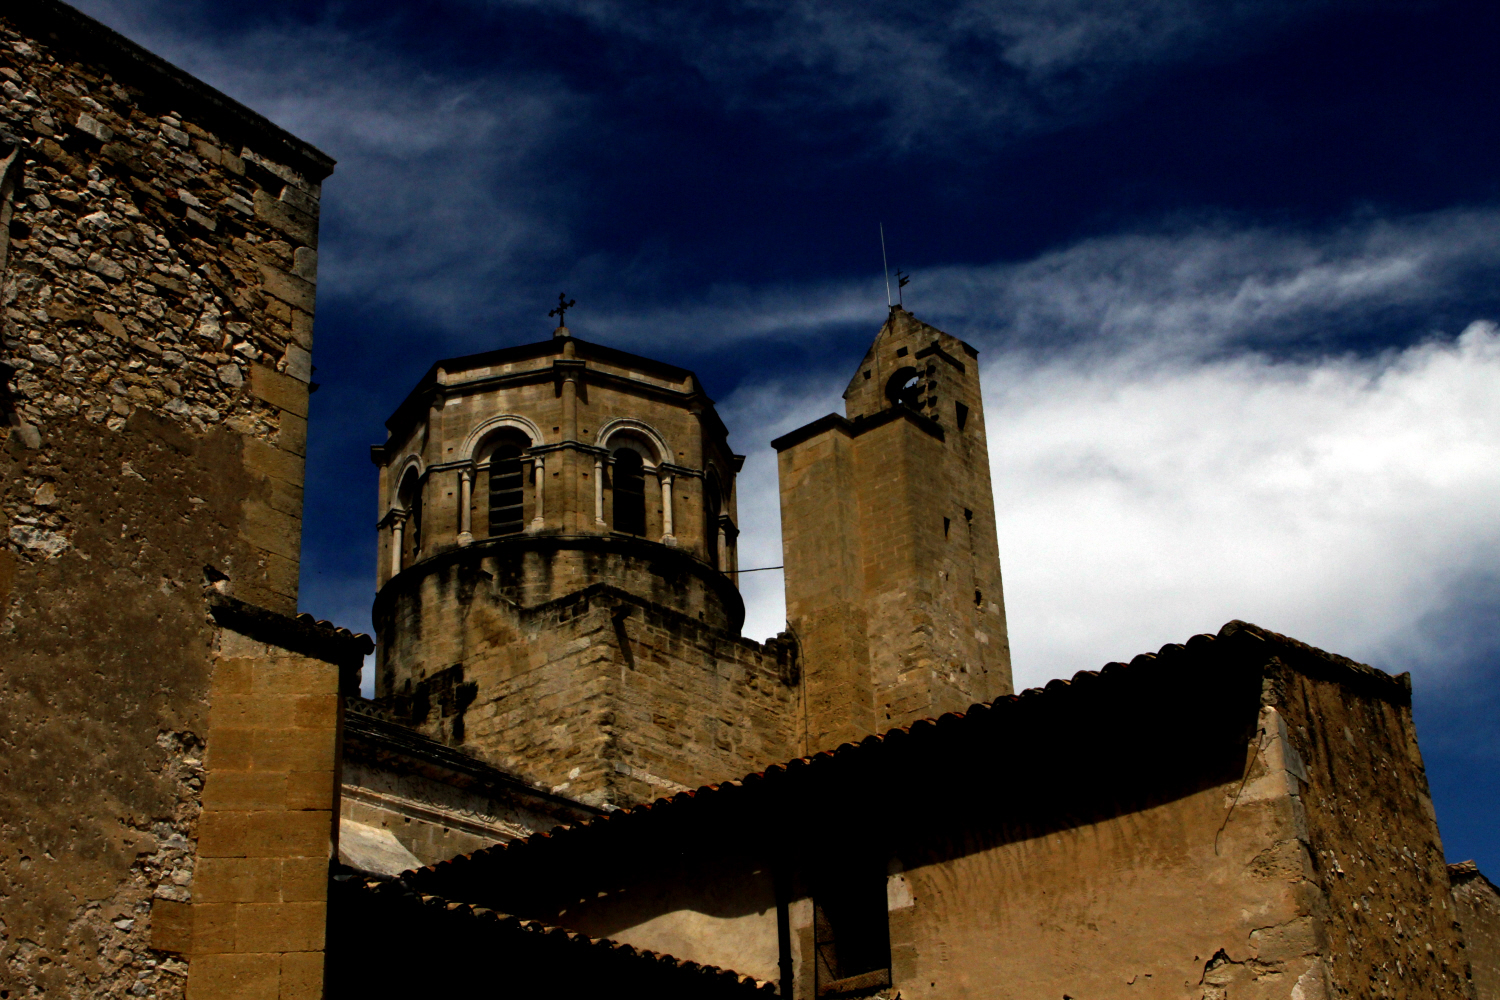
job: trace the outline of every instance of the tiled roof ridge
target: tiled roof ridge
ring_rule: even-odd
[[[1451,885],[1456,886],[1477,879],[1485,883],[1493,891],[1500,895],[1500,887],[1490,880],[1478,867],[1474,860],[1470,859],[1462,862],[1447,864],[1447,871]]]
[[[303,624],[330,631],[339,636],[367,642],[371,645],[373,651],[374,640],[366,633],[354,633],[349,629],[335,625],[330,621],[322,619],[315,619],[313,615],[305,611],[296,615],[294,619]]]
[[[1292,665],[1300,669],[1321,673],[1333,679],[1368,691],[1399,703],[1409,705],[1411,696],[1410,673],[1393,675],[1345,656],[1327,651],[1283,634],[1240,620],[1232,620],[1219,631],[1220,638],[1243,632],[1287,649],[1295,654],[1297,660]]]
[[[591,820],[558,826],[529,836],[447,859],[403,874],[416,885],[438,874],[508,851],[522,850],[587,830],[633,822],[634,818],[682,805],[714,793],[723,794],[776,780],[859,753],[874,752],[884,745],[928,738],[929,734],[987,716],[1036,699],[1060,697],[1062,693],[1104,678],[1118,678],[1123,671],[1141,669],[1145,666],[1215,642],[1232,641],[1239,636],[1281,647],[1296,654],[1299,668],[1312,661],[1344,676],[1340,679],[1378,683],[1388,695],[1405,692],[1408,701],[1410,688],[1408,675],[1397,677],[1241,620],[1231,620],[1217,634],[1203,633],[1190,637],[1186,643],[1167,643],[1155,653],[1140,653],[1128,663],[1113,661],[1096,670],[1080,670],[1069,679],[1056,678],[1043,685],[970,706],[966,711],[946,713],[866,737],[858,741],[767,766],[764,770],[723,782],[707,784],[635,806],[614,810]]]
[[[561,936],[585,946],[608,949],[622,955],[676,968],[685,972],[733,982],[757,991],[776,992],[775,985],[729,969],[707,965],[638,947],[608,938],[594,937],[538,920],[519,917],[486,907],[452,900],[417,890],[400,880],[372,877],[359,873],[348,876],[358,880],[366,891],[387,895],[398,895],[423,906],[438,908],[479,921],[488,921],[509,929],[549,936]]]
[[[309,614],[288,615],[255,605],[214,589],[207,589],[204,595],[210,615],[221,625],[232,628],[251,638],[330,662],[353,666],[374,650],[374,641],[366,634],[357,634],[324,621],[317,621]]]

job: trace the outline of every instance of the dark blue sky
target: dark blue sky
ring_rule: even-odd
[[[877,223],[884,223],[893,264],[913,273],[907,304],[982,349],[1017,678],[1029,685],[1243,618],[1416,677],[1419,725],[1449,854],[1500,872],[1500,730],[1496,498],[1500,416],[1492,402],[1500,355],[1491,321],[1500,318],[1500,72],[1500,7],[1491,3],[1148,0],[650,5],[578,0],[230,4],[196,0],[89,0],[80,6],[329,151],[341,164],[325,190],[303,575],[305,609],[367,628],[377,505],[366,446],[383,438],[382,420],[434,359],[547,336],[547,311],[561,288],[577,298],[574,333],[696,369],[750,458],[740,491],[748,558],[780,563],[769,438],[829,409],[885,311]],[[747,594],[756,628],[775,631],[778,583],[770,573]]]

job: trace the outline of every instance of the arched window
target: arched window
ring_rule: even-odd
[[[416,468],[408,469],[398,492],[398,502],[408,515],[405,527],[405,537],[409,545],[411,559],[415,560],[419,555],[422,545],[422,505],[421,484]]]
[[[613,487],[613,528],[617,531],[643,536],[646,531],[645,485],[643,460],[639,453],[626,447],[614,452],[612,473]]]
[[[524,476],[521,447],[514,443],[501,443],[491,452],[489,458],[489,535],[496,536],[521,532],[523,528]]]
[[[719,533],[719,521],[722,502],[718,477],[715,473],[710,472],[705,482],[704,495],[705,519],[704,523],[705,545],[709,563],[716,568],[720,568]]]
[[[912,409],[920,409],[924,386],[922,377],[915,367],[903,367],[891,376],[887,383],[886,394],[892,404],[905,406]]]

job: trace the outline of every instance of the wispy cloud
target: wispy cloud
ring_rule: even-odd
[[[82,0],[80,7],[337,158],[340,164],[324,190],[319,296],[325,307],[333,297],[392,305],[435,326],[457,331],[505,312],[503,284],[523,284],[568,250],[572,206],[564,178],[546,164],[546,155],[562,140],[588,124],[588,101],[545,74],[441,72],[403,55],[390,39],[325,22],[313,25],[268,23],[246,32],[217,36],[192,18],[196,5],[162,2],[124,4],[114,0]]]
[[[1330,229],[1239,228],[1223,221],[1179,226],[1171,230],[1116,233],[1080,242],[1020,263],[940,266],[917,273],[907,291],[908,303],[920,316],[984,348],[1049,352],[1078,350],[1107,353],[1148,351],[1137,357],[1212,356],[1224,350],[1253,346],[1326,350],[1353,331],[1368,335],[1374,326],[1406,321],[1474,299],[1500,267],[1500,210],[1485,207],[1392,218],[1361,218]],[[626,343],[692,342],[707,331],[724,340],[793,341],[825,329],[881,320],[884,293],[877,277],[868,281],[773,287],[720,287],[694,302],[603,315],[590,321],[608,339]]]
[[[745,0],[707,5],[643,5],[610,0],[470,0],[483,9],[540,8],[579,17],[600,32],[622,35],[671,52],[714,86],[727,106],[810,115],[806,127],[880,133],[895,146],[1002,141],[1021,132],[1056,127],[1091,116],[1126,76],[1140,67],[1174,64],[1233,51],[1294,20],[1315,16],[1332,3],[1214,2],[1207,0],[956,0],[925,4],[808,0],[779,3]]]

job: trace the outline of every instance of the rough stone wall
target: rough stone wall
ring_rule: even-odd
[[[1411,714],[1409,677],[1392,677],[1276,636],[1280,648],[1268,684],[1268,695],[1284,713],[1291,742],[1310,775],[1301,796],[1305,807],[1309,882],[1321,891],[1332,996],[1345,997],[1467,997],[1469,971],[1448,882],[1443,852]]]
[[[203,577],[226,577],[240,597],[286,612],[295,609],[318,184],[330,161],[61,4],[39,0],[7,7],[0,19],[0,125],[16,137],[19,169],[0,290],[0,360],[15,373],[0,390],[0,751],[7,777],[0,790],[0,960],[11,989],[75,995],[180,995],[186,969],[181,959],[158,947],[156,907],[186,901],[194,878],[203,744],[208,722],[213,629],[204,612]]]
[[[790,649],[778,643],[758,644],[602,584],[534,608],[522,608],[470,581],[467,595],[449,603],[466,611],[461,626],[439,628],[442,634],[466,637],[459,655],[429,661],[442,670],[417,671],[411,688],[394,691],[391,701],[431,738],[465,747],[499,768],[594,806],[634,804],[704,783],[732,778],[795,755],[795,666]]]
[[[1482,874],[1471,861],[1448,866],[1455,908],[1462,930],[1466,953],[1470,964],[1476,1000],[1500,1000],[1500,890]]]
[[[15,433],[23,442],[123,431],[132,412],[151,411],[199,436],[219,427],[243,441],[243,466],[264,483],[232,513],[246,551],[219,568],[233,577],[238,596],[274,610],[294,612],[316,253],[317,180],[253,148],[215,134],[213,122],[183,118],[169,102],[178,95],[139,90],[127,76],[117,79],[56,42],[11,29],[0,59],[9,98],[3,124],[23,139],[25,164],[15,207],[3,294],[6,350],[14,367]],[[12,545],[30,555],[53,558],[66,548],[77,523],[67,513],[81,498],[39,469],[9,486],[3,508]]]

